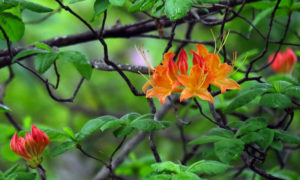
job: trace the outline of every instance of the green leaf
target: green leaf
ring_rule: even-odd
[[[121,137],[126,136],[131,133],[134,129],[132,127],[126,126],[122,126],[124,127],[121,127],[115,130],[113,133],[115,137]]]
[[[79,2],[86,1],[84,0],[72,0],[68,3],[73,4]]]
[[[97,117],[99,118],[93,119],[88,121],[76,135],[76,139],[80,141],[93,134],[97,131],[100,131],[100,127],[107,122],[112,121],[117,119],[116,117],[107,115],[108,116]]]
[[[41,73],[41,74],[46,72],[52,65],[55,61],[57,59],[58,55],[57,53],[41,53],[35,56],[35,60],[34,61],[36,70],[40,73]]]
[[[2,1],[4,2],[0,2],[0,12],[5,10],[8,9],[15,7],[19,4],[18,3],[17,1]]]
[[[150,131],[148,132],[152,131],[164,129],[167,127],[165,126],[161,123],[161,122],[153,120],[154,119],[137,119],[133,121],[130,124],[130,126],[136,129],[146,131]]]
[[[222,163],[217,161],[205,160],[201,160],[189,166],[189,167],[186,171],[192,172],[196,174],[204,174],[213,175],[223,173],[228,170],[231,166],[227,164]]]
[[[259,10],[264,10],[271,7],[275,6],[275,2],[267,1],[259,1],[257,2],[253,2],[249,3],[248,2],[246,6],[248,7],[252,7]]]
[[[231,131],[226,129],[220,128],[213,128],[209,131],[209,135],[214,136],[214,135],[217,136],[223,137],[232,138],[234,137],[234,133]]]
[[[141,11],[144,11],[148,9],[153,6],[156,1],[157,0],[146,0],[148,1],[144,2],[140,8]]]
[[[287,88],[293,86],[293,84],[287,81],[279,80],[271,82],[273,83],[273,88],[274,86],[275,92],[277,92],[282,93],[286,91]]]
[[[83,77],[87,79],[90,79],[92,72],[92,67],[88,59],[85,55],[80,52],[76,51],[66,51],[64,52],[60,52],[59,55],[59,59],[61,59],[67,62],[68,62],[72,63]]]
[[[300,86],[293,86],[295,87],[290,87],[286,89],[285,93],[288,95],[293,96],[297,98],[300,98]]]
[[[58,141],[63,140],[69,137],[68,136],[68,135],[61,131],[55,129],[49,128],[41,128],[43,132],[45,132],[47,134],[51,141]]]
[[[171,180],[201,180],[201,178],[197,175],[193,173],[189,172],[180,172],[180,173],[173,175]]]
[[[36,173],[24,172],[16,172],[7,177],[7,179],[12,180],[34,180],[36,177]]]
[[[173,177],[169,174],[155,174],[153,175],[152,175],[146,178],[146,180],[169,180]]]
[[[172,163],[174,162],[168,161],[164,161],[166,162],[156,163],[151,165],[152,169],[156,172],[161,173],[165,172],[168,173],[178,173],[180,172],[180,168],[179,165]]]
[[[193,0],[183,0],[185,1],[179,0],[166,0],[165,3],[165,12],[168,18],[173,21],[181,18],[187,14],[191,8],[193,2],[191,1]]]
[[[283,109],[286,108],[291,105],[291,100],[287,95],[278,93],[271,93],[263,95],[260,101],[260,105],[268,107],[277,108]]]
[[[252,24],[255,26],[257,26],[259,22],[260,22],[264,19],[273,11],[273,7],[270,8],[270,7],[267,9],[265,9],[262,11],[257,15],[256,16]],[[253,29],[253,26],[249,26],[248,32],[250,33]]]
[[[53,11],[53,9],[46,7],[32,2],[21,0],[23,1],[19,1],[19,4],[21,8],[31,10],[31,11],[40,13],[51,12]]]
[[[227,163],[231,162],[233,158],[236,158],[240,156],[240,155],[243,151],[244,147],[244,143],[242,140],[236,139],[224,139],[226,140],[219,141],[214,144],[214,149],[217,156],[222,162]]]
[[[127,0],[109,0],[109,1],[112,5],[119,6],[123,6],[126,1]]]
[[[37,48],[47,50],[49,52],[54,52],[50,46],[44,43],[42,43],[38,42],[34,44]]]
[[[57,156],[65,152],[74,148],[77,144],[76,142],[72,141],[68,141],[64,142],[61,144],[55,147],[51,150],[51,156]]]
[[[105,130],[114,128],[124,125],[126,125],[126,121],[125,121],[121,119],[115,119],[117,120],[110,121],[105,123],[100,129],[101,131],[105,131]]]
[[[40,49],[27,49],[29,50],[25,50],[20,52],[15,56],[13,57],[12,62],[15,62],[17,60],[27,56],[38,54],[42,53],[46,53],[48,52]]]
[[[150,14],[151,12],[151,15],[158,18],[161,17],[164,12],[164,2],[162,0],[158,0],[153,6],[151,9]]]
[[[274,140],[271,145],[272,148],[276,150],[281,151],[283,149],[283,145],[281,141],[279,140]]]
[[[0,112],[9,112],[12,110],[10,108],[3,104],[0,104]]]
[[[238,136],[240,136],[248,132],[251,132],[256,131],[263,128],[267,127],[267,124],[263,118],[259,117],[255,118],[251,118],[245,121],[245,124],[240,128],[239,129],[236,134],[236,138]]]
[[[189,144],[202,144],[211,143],[219,141],[225,140],[226,138],[218,136],[203,136],[198,138],[194,140],[193,139],[190,143],[189,141]]]
[[[196,0],[199,2],[208,4],[212,4],[217,3],[223,1],[221,0]]]
[[[75,139],[75,135],[72,129],[68,127],[64,127],[63,130],[71,139]]]
[[[292,134],[285,131],[279,130],[275,130],[275,139],[281,140],[282,142],[294,144],[300,144],[300,137]]]
[[[299,13],[300,9],[300,3],[298,2],[299,3],[294,3],[291,8],[291,11],[298,11]]]
[[[271,82],[270,83],[278,81],[286,81],[295,85],[299,84],[298,83],[297,79],[296,79],[292,76],[288,74],[275,74],[277,75],[273,75],[268,78],[267,77],[267,82]]]
[[[228,105],[224,111],[226,113],[232,112],[233,111],[237,108],[241,107],[249,103],[253,100],[258,96],[262,95],[263,93],[267,91],[267,89],[263,88],[255,88],[250,90],[249,90],[242,93],[237,97]]]
[[[240,138],[245,144],[248,144],[259,141],[263,138],[258,134],[260,133],[254,132],[249,132],[247,133]]]
[[[135,12],[140,11],[141,6],[142,6],[145,1],[146,0],[137,0],[129,7],[128,11],[131,12]]]
[[[246,123],[242,121],[232,121],[234,122],[230,122],[227,124],[229,127],[237,129],[241,127]]]
[[[6,33],[10,41],[18,41],[23,37],[25,29],[25,26],[21,19],[18,17],[9,13],[5,13],[3,12],[1,13],[0,14],[0,24]],[[0,39],[4,39],[5,40],[4,36],[0,30]]]
[[[12,166],[7,170],[6,170],[4,174],[6,177],[12,174],[19,168],[20,164],[16,163],[18,164],[15,164]]]
[[[108,8],[110,4],[108,0],[96,0],[94,4],[94,8],[95,16],[97,16],[101,14]]]
[[[274,131],[270,129],[266,128],[260,130],[259,129],[258,134],[261,138],[256,141],[257,144],[265,150],[272,144],[274,137]]]
[[[122,119],[122,120],[130,122],[134,120],[135,119],[136,119],[141,116],[139,113],[133,112],[122,116],[120,119]]]

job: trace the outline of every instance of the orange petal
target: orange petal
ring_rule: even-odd
[[[204,57],[208,54],[208,51],[204,45],[200,44],[196,44],[197,48],[197,54]]]
[[[214,101],[213,97],[210,92],[206,89],[202,89],[202,90],[197,92],[197,96],[202,99],[204,100],[211,101],[209,102],[214,103]]]
[[[227,89],[241,89],[240,85],[235,81],[231,79],[223,79],[225,80],[220,80],[212,82],[212,84],[220,88],[221,89],[221,93],[225,93]]]
[[[181,102],[193,96],[193,93],[187,88],[183,90],[180,97],[180,102]]]
[[[184,49],[180,49],[182,50],[180,51],[177,63],[177,65],[181,74],[186,75],[188,71],[187,55],[186,51]]]
[[[163,65],[166,65],[170,58],[171,59],[176,55],[171,51],[168,52],[164,54],[164,58],[162,62]]]
[[[146,82],[142,88],[142,90],[145,94],[147,89],[151,84],[151,81],[150,80]]]
[[[221,61],[218,55],[216,54],[208,54],[208,55],[204,57],[207,67],[208,65],[209,71],[213,71],[213,72],[217,71],[221,63]]]

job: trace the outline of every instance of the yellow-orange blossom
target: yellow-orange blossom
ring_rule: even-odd
[[[208,50],[202,44],[197,44],[197,51],[191,51],[193,54],[193,65],[188,75],[188,70],[187,55],[184,49],[180,51],[178,60],[176,64],[173,60],[174,54],[170,51],[164,55],[164,59],[161,65],[159,65],[153,70],[153,74],[148,82],[143,86],[143,90],[146,94],[146,98],[155,97],[159,98],[160,102],[163,104],[167,96],[174,92],[181,92],[180,101],[182,101],[191,97],[195,97],[197,96],[202,99],[209,101],[213,104],[214,100],[213,97],[207,89],[210,84],[220,88],[222,93],[226,92],[227,89],[241,89],[240,85],[232,79],[227,78],[231,73],[233,69],[231,66],[226,63],[222,63],[218,55],[214,53],[208,53]],[[152,88],[148,90],[147,89],[150,85]]]

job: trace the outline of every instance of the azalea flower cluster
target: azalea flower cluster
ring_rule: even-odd
[[[189,98],[198,96],[200,98],[214,103],[214,98],[208,90],[209,85],[211,84],[221,89],[221,93],[225,93],[227,89],[241,89],[240,85],[235,81],[227,77],[233,72],[233,67],[225,63],[221,63],[219,56],[215,53],[209,53],[205,46],[201,44],[197,44],[197,51],[190,51],[193,55],[193,66],[189,72],[187,53],[183,48],[179,54],[176,64],[173,59],[175,55],[172,51],[165,53],[162,63],[152,70],[153,73],[149,81],[143,86],[143,90],[147,98],[155,97],[159,98],[160,104],[164,104],[166,98],[173,93],[177,92],[181,93],[180,100],[181,102]],[[151,89],[147,89],[151,86]]]
[[[49,138],[43,131],[39,130],[36,126],[32,125],[31,132],[32,133],[26,133],[26,138],[20,137],[15,133],[11,140],[10,147],[12,151],[19,155],[26,160],[27,164],[32,168],[35,168],[42,163],[42,154],[45,148],[49,143],[50,139]]]

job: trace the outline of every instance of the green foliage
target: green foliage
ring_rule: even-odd
[[[95,17],[96,16],[97,16],[101,14],[108,8],[110,4],[108,0],[96,0],[94,4]]]
[[[67,62],[69,62],[73,64],[79,72],[84,78],[89,79],[91,78],[92,71],[92,67],[89,60],[85,55],[80,52],[76,51],[65,51],[59,53],[58,58]]]
[[[192,5],[192,0],[187,0],[183,1],[179,0],[166,0],[165,3],[165,12],[168,18],[169,17],[172,21],[183,17],[190,9]]]
[[[275,108],[279,108],[283,109],[289,107],[291,103],[291,100],[287,95],[278,93],[271,93],[263,95],[260,101],[260,104],[263,106]]]
[[[0,11],[0,24],[3,29],[6,33],[10,41],[18,41],[23,37],[25,29],[25,25],[24,24],[20,18],[10,13],[3,12],[1,13]],[[0,33],[0,39],[4,39],[5,41],[5,38],[1,30]]]
[[[35,66],[36,70],[40,73],[43,73],[47,71],[52,65],[55,61],[57,59],[58,55],[57,53],[41,53],[35,56]]]
[[[192,172],[196,174],[204,174],[213,175],[223,173],[228,170],[231,166],[227,164],[222,163],[217,161],[206,160],[203,160],[199,161],[190,165],[188,169],[186,170]]]
[[[73,149],[77,144],[76,142],[72,141],[68,141],[70,140],[66,141],[55,147],[51,150],[51,156],[57,156],[68,151],[69,150]]]
[[[240,136],[248,132],[251,132],[256,131],[263,128],[267,127],[267,122],[266,124],[265,119],[259,117],[257,118],[253,118],[249,119],[246,121],[245,122],[239,129],[236,134],[236,136]]]
[[[180,170],[180,166],[170,161],[164,161],[166,162],[156,163],[151,165],[151,166],[154,171],[154,172],[161,173],[178,173],[182,170]]]
[[[12,62],[16,62],[14,61],[18,60],[22,58],[26,58],[25,57],[37,54],[40,54],[47,53],[46,51],[39,49],[27,49],[29,50],[25,50],[20,52],[15,56],[14,57],[12,60]]]
[[[0,104],[0,112],[7,112],[11,111],[11,109],[5,105],[4,104]]]
[[[139,130],[148,131],[152,131],[164,129],[167,127],[161,123],[161,122],[153,120],[154,119],[137,119],[133,121],[130,124],[130,126]]]
[[[217,156],[222,162],[227,163],[231,162],[234,158],[238,158],[243,151],[244,149],[244,143],[242,140],[236,139],[224,139],[226,140],[219,141],[214,144],[214,149]]]

